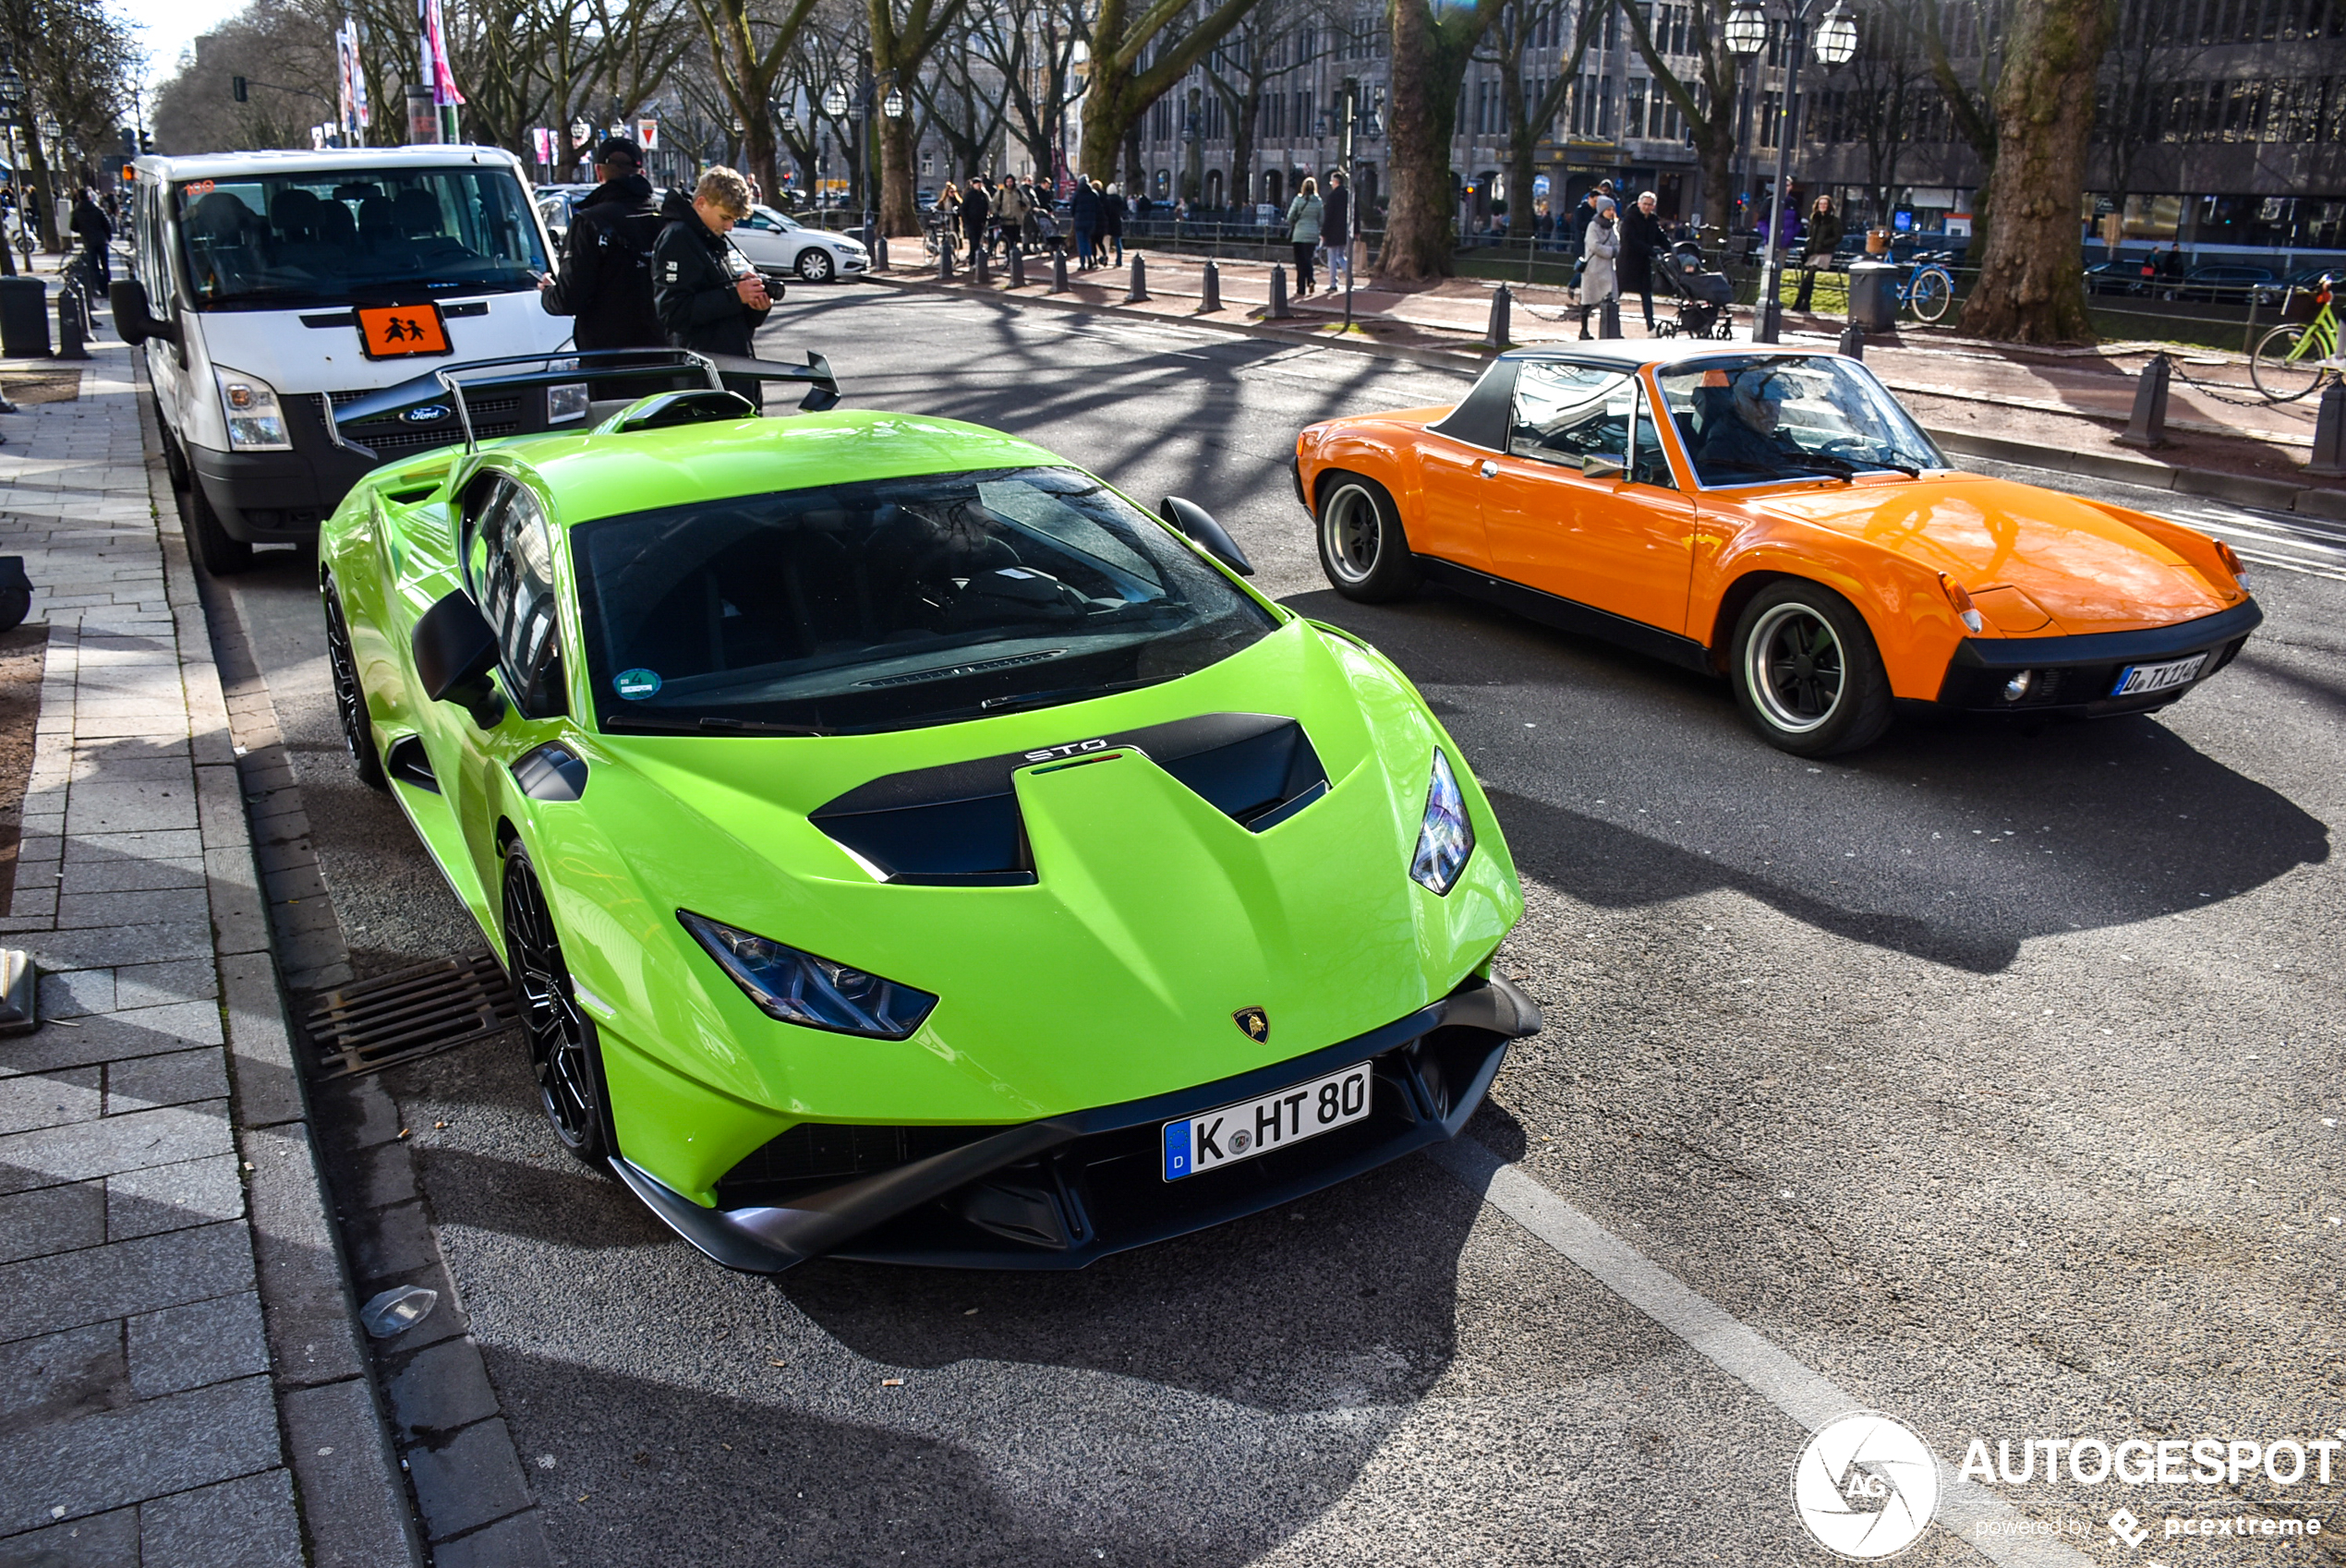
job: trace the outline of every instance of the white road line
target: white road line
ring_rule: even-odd
[[[1428,1150],[1432,1158],[1467,1187],[1626,1302],[1811,1432],[1843,1414],[1871,1407],[1791,1357],[1475,1140],[1463,1137]],[[1936,1520],[1999,1568],[2092,1568],[2092,1560],[2058,1539],[2013,1533],[2027,1517],[1986,1490],[1957,1478],[1942,1460],[1942,1491]]]

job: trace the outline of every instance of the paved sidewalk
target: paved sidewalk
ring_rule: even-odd
[[[0,419],[0,550],[23,554],[50,636],[14,897],[1,926],[42,968],[42,1028],[0,1043],[0,1564],[82,1565],[402,1564],[416,1562],[404,1489],[384,1441],[308,1140],[302,1090],[289,1047],[225,708],[167,487],[149,466],[127,352],[114,343],[83,370],[79,396]]]

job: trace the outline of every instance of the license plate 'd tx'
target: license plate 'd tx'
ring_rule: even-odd
[[[2184,658],[2159,664],[2130,666],[2122,669],[2111,695],[2121,697],[2150,694],[2187,684],[2195,679],[2208,656],[2203,652]]]
[[[1170,1181],[1284,1148],[1365,1118],[1370,1114],[1373,1079],[1372,1064],[1364,1063],[1255,1099],[1167,1123],[1163,1128],[1164,1179]]]

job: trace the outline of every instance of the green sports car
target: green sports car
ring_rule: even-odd
[[[1154,516],[1094,476],[1023,440],[945,418],[834,410],[828,369],[675,356],[665,392],[592,404],[575,368],[459,367],[328,413],[343,430],[455,421],[465,437],[373,467],[323,527],[320,564],[332,673],[351,757],[366,780],[391,792],[508,967],[551,1127],[576,1155],[608,1166],[675,1230],[724,1265],[769,1273],[818,1255],[976,1267],[1064,1268],[1266,1208],[1457,1134],[1538,1010],[1491,967],[1524,903],[1486,798],[1411,683],[1370,646],[1253,593],[1241,553],[1199,508],[1171,500]],[[574,410],[574,432],[476,440],[490,407],[529,397]],[[815,382],[801,414],[763,419],[719,373]]]

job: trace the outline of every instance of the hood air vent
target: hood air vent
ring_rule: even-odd
[[[1308,807],[1330,789],[1325,770],[1299,722],[1286,717],[1249,714],[1214,714],[1108,736],[883,777],[840,796],[810,814],[815,826],[880,870],[892,884],[980,887],[1031,885],[1036,878],[1010,778],[1019,768],[1119,747],[1140,750],[1195,793],[1252,831],[1263,832]]]

